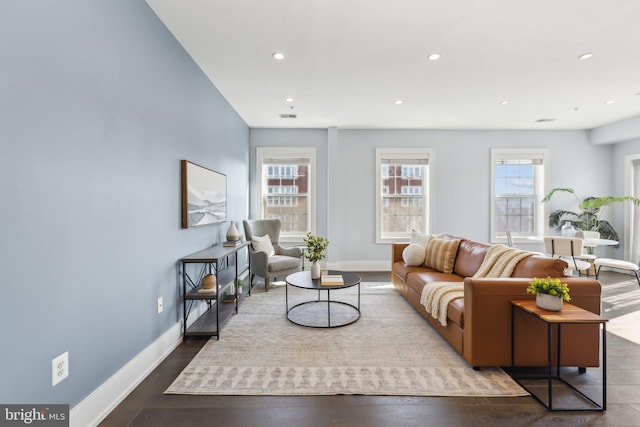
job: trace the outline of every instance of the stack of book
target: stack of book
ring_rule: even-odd
[[[321,285],[324,286],[335,286],[344,285],[344,281],[342,275],[338,274],[339,275],[334,275],[326,274],[321,276]]]
[[[223,247],[233,247],[237,246],[241,244],[241,240],[228,240],[223,243]]]

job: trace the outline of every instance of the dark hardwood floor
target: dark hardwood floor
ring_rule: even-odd
[[[552,425],[640,426],[640,345],[607,331],[608,368],[607,373],[607,412],[548,412],[531,397],[501,398],[405,397],[387,396],[296,396],[292,397],[163,395],[164,391],[201,348],[207,340],[190,339],[184,342],[147,377],[100,425],[104,427],[121,426],[324,426],[467,426],[475,425],[504,426]],[[634,276],[605,271],[600,278],[603,288],[603,315],[610,320],[640,310],[640,290]],[[359,273],[364,281],[389,281],[389,273]],[[597,383],[600,373],[598,369],[590,369],[579,380],[588,383],[590,378]],[[262,291],[259,284],[254,291]]]

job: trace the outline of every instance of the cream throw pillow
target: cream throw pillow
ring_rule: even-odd
[[[252,244],[254,251],[259,252],[266,252],[268,256],[272,256],[275,254],[275,250],[271,242],[269,235],[268,234],[261,237],[252,236]]]
[[[425,258],[425,247],[415,243],[412,243],[405,247],[402,254],[403,259],[406,264],[410,266],[420,266],[424,264]]]
[[[416,244],[420,245],[424,248],[426,248],[429,240],[432,236],[429,234],[422,233],[418,233],[415,229],[412,229],[411,232],[410,240],[410,244]]]
[[[445,240],[433,237],[429,241],[426,250],[426,255],[424,265],[437,271],[449,274],[452,273],[456,255],[460,243],[460,239]]]

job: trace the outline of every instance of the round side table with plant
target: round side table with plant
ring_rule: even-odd
[[[312,279],[319,279],[321,272],[319,261],[325,258],[325,251],[329,244],[329,241],[323,237],[314,235],[309,231],[303,240],[307,246],[304,256],[311,262],[311,275]]]
[[[570,301],[569,287],[566,283],[562,283],[559,278],[545,277],[547,278],[535,278],[530,282],[526,290],[527,293],[536,295],[536,305],[540,308],[551,311],[561,311],[564,301]]]

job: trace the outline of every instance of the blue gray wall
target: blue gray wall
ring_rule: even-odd
[[[0,303],[0,403],[68,403],[73,407],[180,319],[176,260],[223,239],[228,223],[185,230],[180,227],[180,159],[187,159],[228,175],[229,219],[240,220],[248,215],[249,129],[154,14],[143,0],[86,1],[82,0],[48,1],[0,1],[0,276],[2,281]],[[70,356],[70,377],[53,388],[51,384],[51,360],[67,350]],[[164,298],[164,313],[156,314],[157,297]]]

